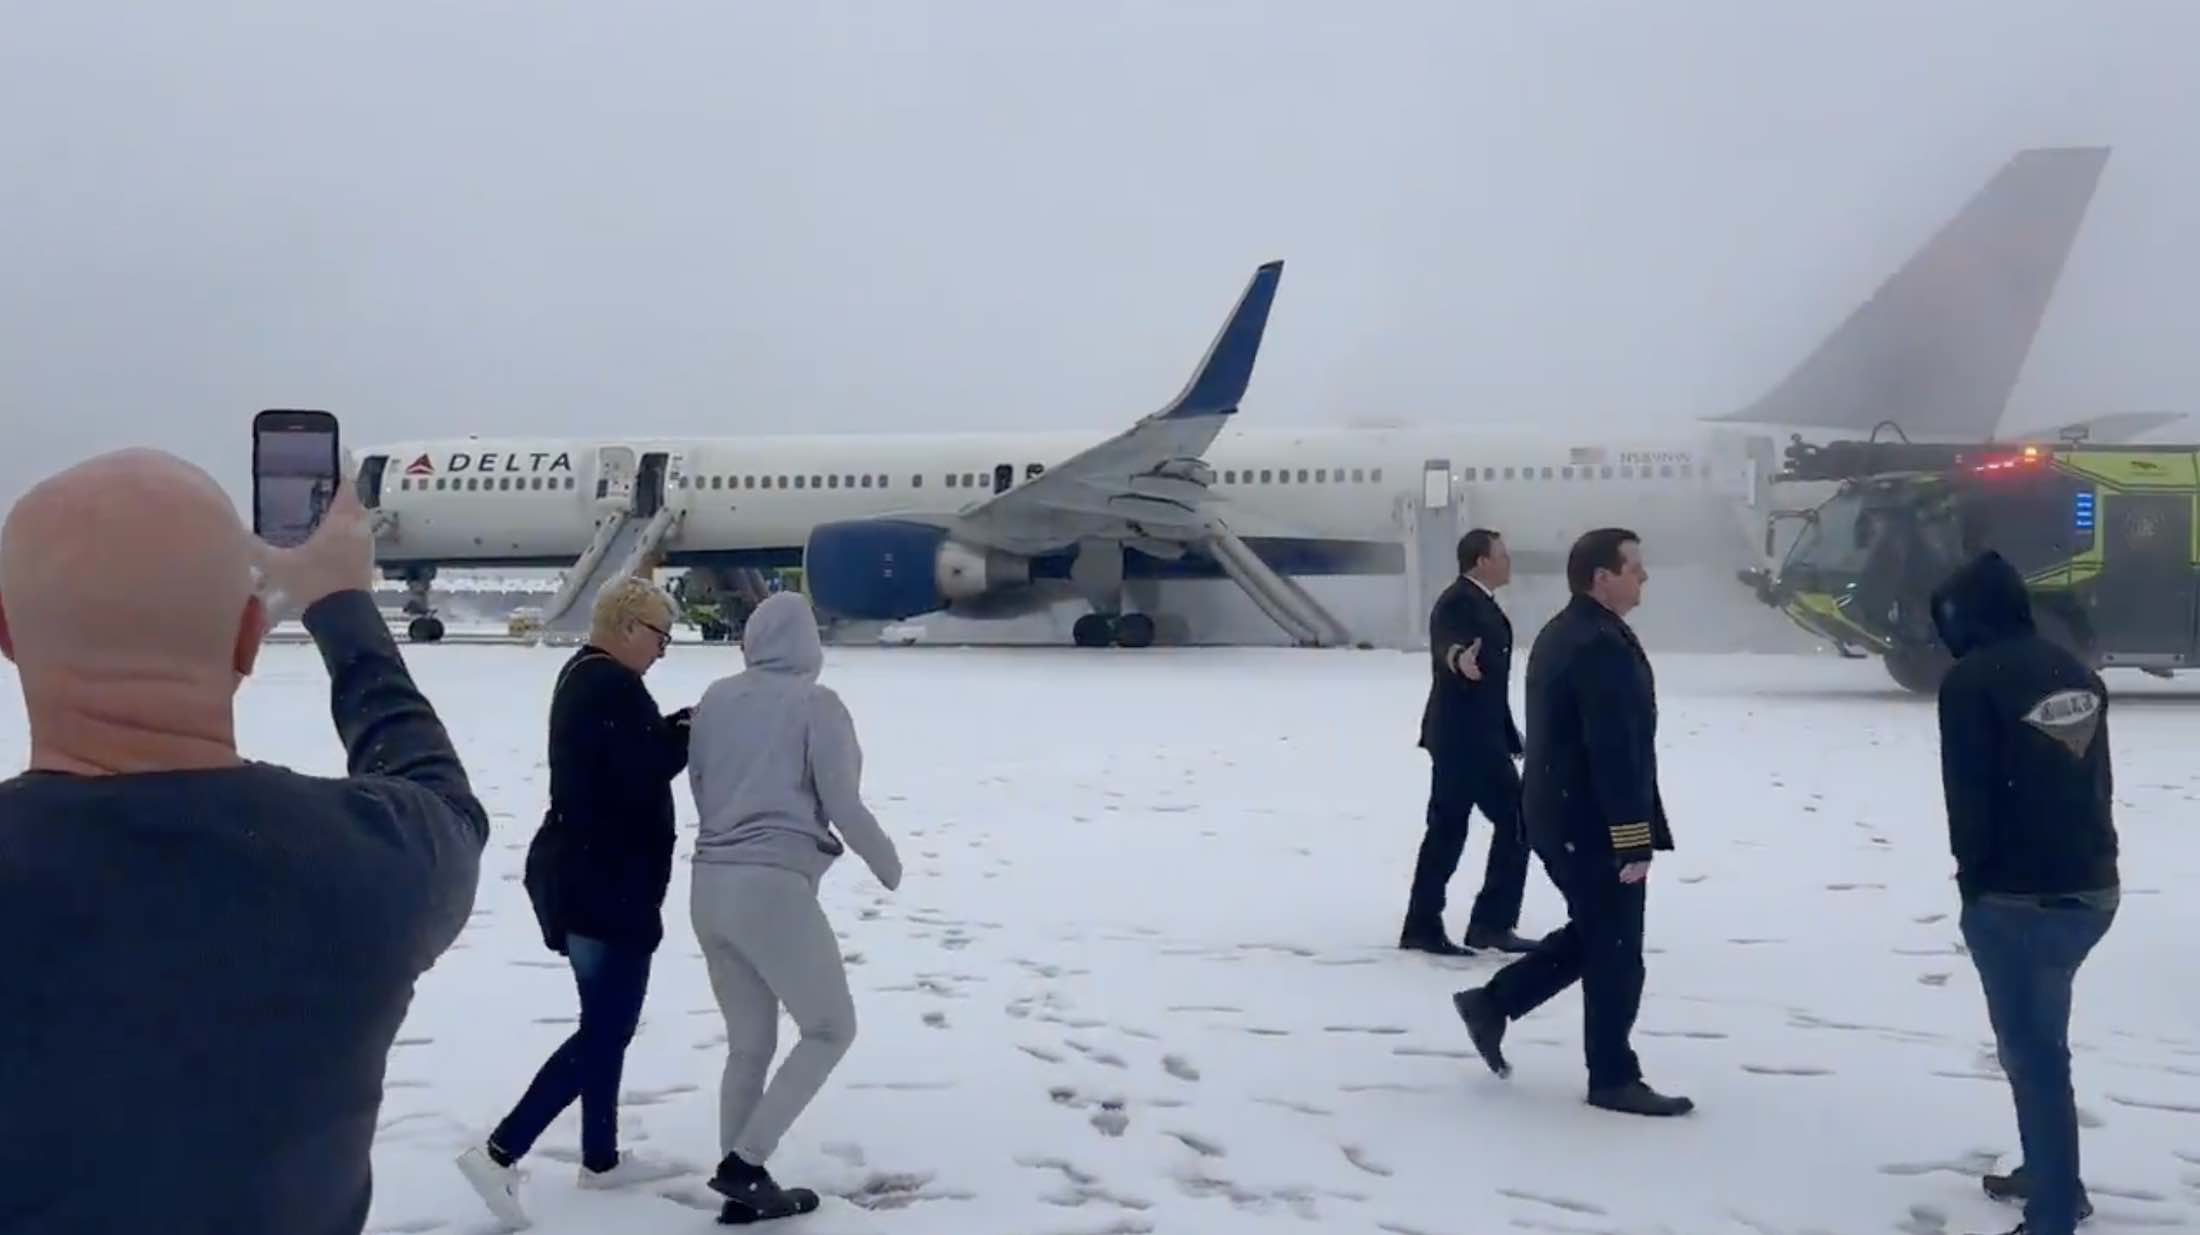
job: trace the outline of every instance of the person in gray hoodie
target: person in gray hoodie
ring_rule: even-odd
[[[852,847],[886,889],[898,888],[903,870],[895,846],[862,800],[859,787],[862,755],[851,716],[836,692],[818,682],[824,650],[808,598],[784,591],[765,600],[749,617],[742,638],[747,669],[712,684],[692,713],[688,773],[700,823],[692,868],[691,917],[726,1026],[727,1052],[720,1097],[722,1160],[709,1186],[727,1198],[728,1219],[752,1221],[807,1212],[819,1203],[813,1191],[779,1187],[765,1161],[850,1047],[855,1029],[854,1009],[837,941],[818,900],[819,883],[836,858]],[[801,1038],[766,1087],[782,1005],[797,1027]]]

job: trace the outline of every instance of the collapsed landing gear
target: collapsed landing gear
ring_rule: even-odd
[[[1152,647],[1157,635],[1157,625],[1151,616],[1141,613],[1114,615],[1092,613],[1079,618],[1073,627],[1073,640],[1078,647],[1101,647],[1113,645],[1129,648]]]

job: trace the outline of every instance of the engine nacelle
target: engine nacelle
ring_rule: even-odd
[[[958,543],[943,528],[889,518],[820,524],[811,531],[804,553],[805,588],[818,608],[852,619],[890,621],[920,616],[1030,582],[1030,564],[1026,558]]]

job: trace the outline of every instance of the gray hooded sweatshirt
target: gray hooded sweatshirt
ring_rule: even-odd
[[[821,637],[807,597],[789,592],[768,597],[749,617],[742,638],[747,669],[713,683],[694,710],[690,730],[688,775],[699,818],[696,863],[770,865],[799,872],[816,884],[838,855],[851,846],[886,888],[898,887],[902,871],[896,848],[862,800],[859,789],[862,755],[850,714],[837,694],[817,681],[823,659]]]

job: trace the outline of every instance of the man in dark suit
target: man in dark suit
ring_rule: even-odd
[[[1429,753],[1433,771],[1424,838],[1418,855],[1399,947],[1455,956],[1483,947],[1523,953],[1535,946],[1515,933],[1523,898],[1528,852],[1520,816],[1521,781],[1514,764],[1524,746],[1508,700],[1513,628],[1493,595],[1510,577],[1510,555],[1498,533],[1477,527],[1460,540],[1457,552],[1460,575],[1438,599],[1430,614],[1431,685],[1423,713],[1419,743]],[[1463,853],[1471,812],[1478,807],[1493,826],[1483,883],[1471,914],[1463,948],[1447,940],[1442,921],[1447,887]]]
[[[1566,570],[1572,599],[1540,632],[1531,651],[1526,681],[1529,734],[1524,803],[1529,839],[1569,907],[1569,923],[1495,975],[1486,986],[1457,992],[1452,1000],[1477,1049],[1496,1074],[1510,1074],[1500,1048],[1505,1029],[1578,979],[1582,983],[1589,1104],[1637,1115],[1671,1116],[1694,1109],[1689,1098],[1661,1095],[1647,1086],[1629,1040],[1643,991],[1646,888],[1653,852],[1673,848],[1657,781],[1655,754],[1656,708],[1652,667],[1624,617],[1639,603],[1646,576],[1637,535],[1619,527],[1588,532],[1573,545]]]

